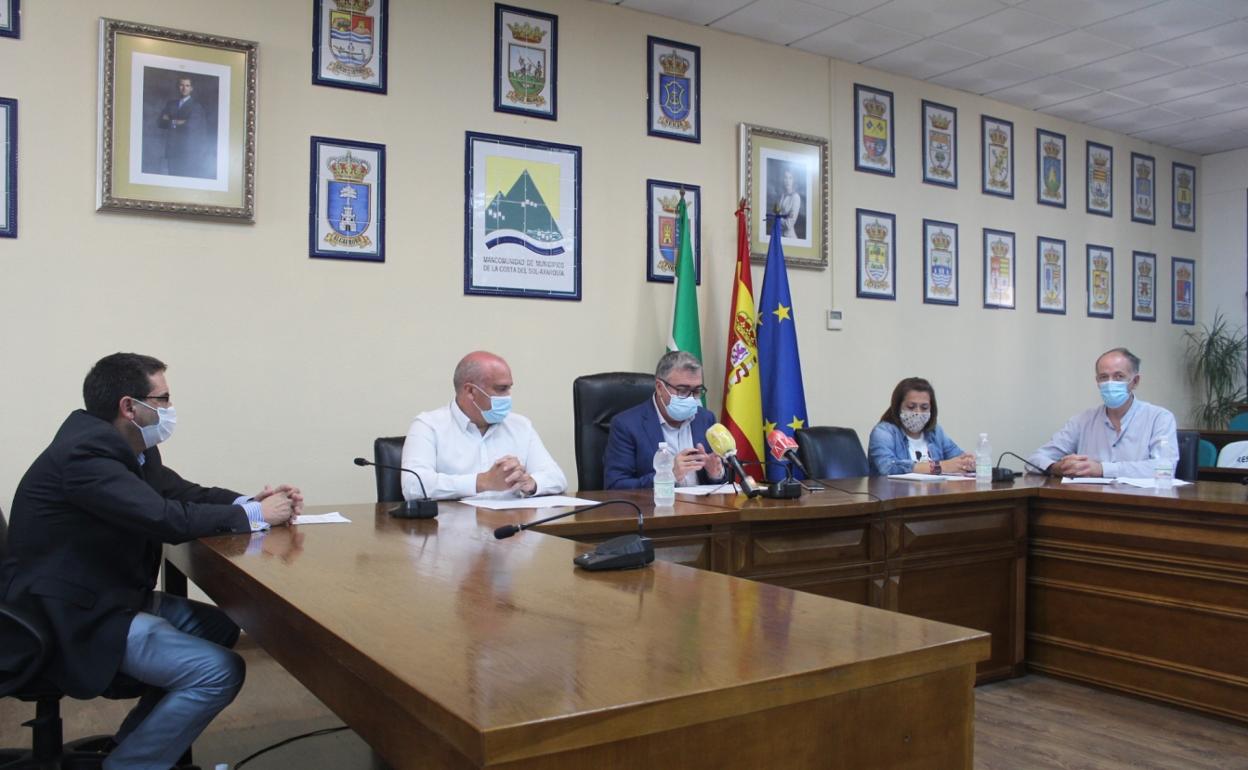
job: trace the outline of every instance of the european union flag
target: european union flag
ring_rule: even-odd
[[[807,416],[793,308],[779,230],[781,217],[772,215],[772,232],[758,310],[758,352],[760,361],[764,436],[777,428],[792,437],[796,429],[807,427]],[[785,469],[779,464],[767,463],[767,479],[773,481],[785,478]]]

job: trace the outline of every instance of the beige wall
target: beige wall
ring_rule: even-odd
[[[1201,320],[1211,320],[1216,312],[1222,312],[1234,325],[1244,325],[1248,320],[1245,292],[1248,287],[1248,148],[1209,156],[1203,164],[1204,173],[1199,193],[1204,274],[1198,277],[1205,304],[1197,309]]]
[[[79,398],[81,378],[95,358],[121,348],[165,357],[181,418],[169,462],[191,477],[251,490],[269,481],[295,481],[316,504],[371,499],[372,475],[349,464],[378,435],[403,434],[412,415],[450,399],[450,370],[463,351],[485,346],[510,359],[516,379],[516,409],[534,419],[552,452],[573,478],[570,382],[579,373],[650,368],[662,349],[672,288],[644,282],[644,179],[656,177],[701,184],[704,193],[702,314],[712,402],[718,404],[735,239],[737,125],[744,121],[830,137],[832,163],[832,269],[790,272],[811,421],[852,426],[865,438],[897,378],[916,373],[932,378],[941,395],[942,421],[964,447],[988,429],[998,449],[1030,450],[1073,412],[1096,401],[1090,371],[1097,352],[1125,343],[1144,357],[1144,396],[1185,412],[1189,394],[1179,369],[1182,336],[1163,309],[1156,325],[1130,322],[1130,250],[1199,257],[1200,237],[1168,228],[1169,185],[1159,184],[1157,228],[1129,223],[1126,175],[1119,174],[1113,220],[1083,214],[1083,142],[1090,138],[1113,145],[1122,170],[1132,149],[1156,154],[1160,171],[1174,158],[1200,165],[1198,158],[968,95],[788,49],[583,0],[549,0],[539,6],[560,16],[559,122],[495,114],[490,101],[492,3],[463,0],[392,0],[390,92],[384,97],[310,85],[311,20],[307,0],[208,3],[107,0],[91,3],[25,2],[22,40],[0,40],[0,94],[21,100],[21,238],[0,240],[0,352],[5,363],[0,503],[8,508],[17,479]],[[98,15],[252,39],[260,42],[257,219],[253,226],[94,212]],[[577,144],[583,146],[583,301],[576,303],[462,296],[463,146],[465,129]],[[382,266],[307,258],[308,137],[313,134],[386,143],[388,150],[388,256]],[[643,131],[645,35],[654,33],[703,46],[703,142],[698,145],[648,138]],[[899,216],[899,300],[887,303],[854,298],[854,207],[883,209]],[[856,81],[896,91],[898,176],[888,179],[852,171],[852,85]],[[957,106],[960,120],[960,190],[951,191],[919,183],[917,122],[921,97]],[[919,230],[923,216],[958,222],[963,240],[960,308],[922,305]],[[1005,202],[979,193],[979,112],[1014,120],[1019,153],[1016,200]],[[981,310],[980,227],[1016,230],[1020,251],[1017,311]],[[1070,207],[1062,212],[1034,204],[1034,130],[1037,124],[1069,135]],[[1035,313],[1035,235],[1068,240],[1070,313],[1062,318]],[[1089,241],[1115,246],[1117,319],[1085,318],[1083,247]],[[829,306],[845,310],[845,331],[828,332],[822,320]]]

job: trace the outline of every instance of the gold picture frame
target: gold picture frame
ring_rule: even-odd
[[[257,58],[256,42],[104,18],[100,19],[99,108],[97,167],[97,209],[199,216],[254,222]]]
[[[740,194],[748,204],[747,230],[752,258],[759,263],[765,263],[770,241],[770,233],[767,216],[783,205],[789,212],[781,241],[787,266],[824,270],[828,265],[829,230],[828,225],[829,178],[828,139],[777,129],[742,123],[740,127]]]

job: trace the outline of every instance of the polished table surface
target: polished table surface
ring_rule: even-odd
[[[167,549],[167,557],[396,767],[573,766],[588,761],[634,767],[622,754],[577,753],[606,743],[639,752],[636,741],[659,734],[680,740],[682,727],[704,743],[685,759],[705,766],[758,765],[748,752],[759,741],[747,728],[759,714],[775,714],[765,731],[777,737],[776,758],[802,747],[784,732],[784,722],[800,724],[803,706],[910,682],[929,682],[925,695],[900,692],[879,703],[900,704],[888,718],[899,720],[896,735],[859,738],[880,756],[928,757],[914,766],[969,766],[972,667],[988,652],[988,634],[660,561],[637,572],[589,573],[574,569],[570,560],[587,546],[530,529],[501,542],[491,535],[496,526],[548,516],[552,511],[492,511],[444,502],[435,521],[398,520],[383,513],[389,504],[309,507],[308,512],[341,510],[353,523],[278,528],[263,534],[214,537]],[[625,531],[637,522],[633,511],[607,508],[546,525],[554,533]],[[678,504],[647,518],[650,529],[661,530],[691,517],[714,525],[741,516],[733,507],[703,502]],[[732,734],[702,729],[716,722],[740,727],[750,739],[735,749]],[[857,718],[885,719],[865,695],[859,702]],[[837,741],[855,740],[851,731],[828,727]],[[680,756],[670,744],[658,756]],[[936,733],[949,745],[926,743]],[[566,766],[542,759],[570,757]],[[836,721],[829,712],[819,724]]]

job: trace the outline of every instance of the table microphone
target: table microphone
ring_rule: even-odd
[[[778,429],[774,429],[767,435],[767,442],[772,456],[777,462],[787,461],[801,470],[804,475],[811,476],[798,455],[798,446],[793,438]],[[800,497],[803,487],[800,481],[793,478],[791,468],[786,466],[787,478],[777,482],[772,487],[771,495],[764,493],[764,497],[772,497],[776,499],[794,499]]]
[[[413,500],[407,500],[402,504],[396,506],[389,510],[388,514],[397,518],[410,518],[425,519],[437,517],[438,507],[436,500],[429,499],[421,478],[415,471],[404,467],[379,464],[369,461],[362,457],[356,457],[353,461],[356,466],[372,466],[384,469],[410,473],[416,476],[421,488],[423,499]]]
[[[994,481],[1003,480],[1013,480],[1014,476],[1014,472],[1010,471],[1011,475],[1007,478],[997,479],[998,470],[1009,470],[1007,469],[1000,469],[1001,462],[1007,455],[1021,460],[1024,464],[1034,470],[1041,475],[1048,477],[1052,475],[1045,469],[1040,468],[1023,457],[1015,453],[1008,451],[1004,451],[999,457],[996,468],[994,468]]]
[[[745,472],[737,455],[737,449],[735,440],[727,428],[720,423],[716,423],[706,430],[706,438],[713,452],[720,457],[728,464],[731,472],[735,472],[741,480],[741,485],[747,496],[752,498],[761,494],[761,490],[757,482]]]
[[[598,571],[641,568],[655,561],[652,541],[644,535],[644,520],[641,508],[629,500],[615,499],[567,511],[526,524],[512,524],[499,527],[494,530],[495,539],[506,539],[526,529],[569,516],[614,504],[627,505],[636,510],[638,515],[638,534],[616,537],[599,544],[594,550],[579,555],[573,559],[573,564],[589,571]]]

